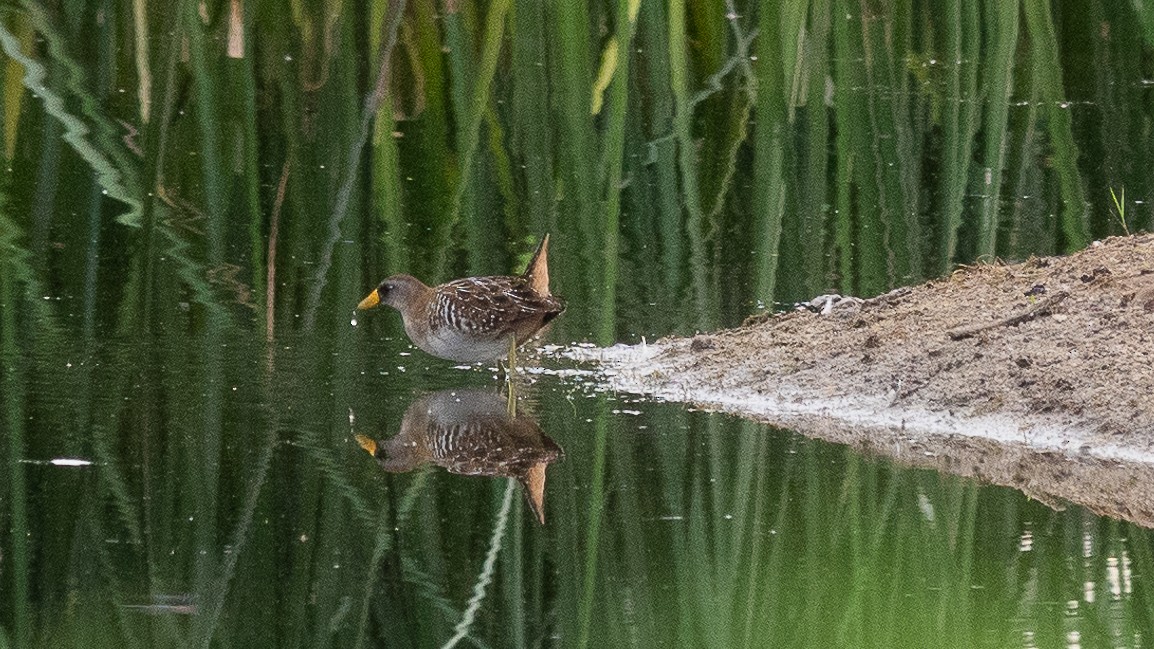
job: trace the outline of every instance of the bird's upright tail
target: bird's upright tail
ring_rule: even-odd
[[[545,233],[522,275],[529,283],[532,289],[539,294],[545,296],[551,295],[549,290],[548,251],[549,235]]]

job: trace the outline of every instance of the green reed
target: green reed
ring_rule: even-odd
[[[1088,243],[1087,205],[1084,195],[1085,190],[1077,168],[1078,148],[1073,135],[1069,101],[1066,97],[1058,73],[1061,67],[1055,65],[1059,55],[1054,23],[1048,4],[1035,0],[1023,3],[1026,28],[1036,46],[1033,58],[1033,72],[1048,129],[1048,134],[1053,144],[1053,162],[1062,203],[1059,220],[1064,247],[1082,248]]]
[[[590,27],[611,8],[580,3],[550,10],[501,4],[447,14],[441,23],[425,4],[406,10],[397,43],[382,41],[387,2],[376,2],[365,16],[353,15],[375,52],[388,51],[392,79],[374,117],[371,184],[372,208],[334,230],[336,239],[367,231],[376,233],[375,275],[409,269],[436,280],[462,270],[452,257],[408,255],[414,243],[439,252],[450,240],[463,243],[473,272],[500,272],[510,257],[488,253],[532,230],[558,229],[579,244],[573,250],[608,268],[629,248],[602,245],[607,234],[655,212],[654,228],[640,231],[663,251],[665,285],[676,291],[687,282],[702,326],[708,322],[726,230],[751,232],[761,283],[741,304],[772,302],[783,289],[799,297],[837,285],[870,294],[981,254],[1021,254],[1033,233],[1077,247],[1086,241],[1085,181],[1074,161],[1079,154],[1059,76],[1063,64],[1048,9],[1037,3],[1024,4],[1030,49],[1015,57],[1018,12],[971,4],[931,17],[919,3],[903,3],[867,22],[833,4],[711,7],[693,1],[667,8],[642,6],[635,21],[648,47],[631,49],[616,71],[637,63],[637,76],[620,78],[621,108],[607,124],[650,124],[645,139],[614,146],[618,128],[600,128],[588,111],[599,44]],[[147,172],[207,217],[198,227],[212,258],[241,222],[250,248],[227,261],[246,261],[248,289],[264,295],[271,177],[264,150],[291,160],[282,240],[281,279],[308,283],[310,314],[332,300],[327,268],[300,265],[318,250],[314,215],[327,209],[297,187],[353,176],[341,161],[309,149],[344,121],[327,121],[334,98],[364,91],[338,51],[353,49],[358,35],[334,16],[295,3],[287,30],[253,22],[254,36],[276,46],[228,59],[214,47],[226,23],[203,17],[192,2],[170,12],[132,4],[130,29],[177,30],[188,37],[188,62],[138,36],[128,54],[137,82],[135,102],[114,105],[103,115],[89,98],[107,89],[74,71],[70,88],[103,135],[118,131],[115,120],[139,119]],[[1040,210],[1015,208],[1000,219],[1009,195],[1048,181],[1028,166],[1040,147],[1051,147],[1062,217],[1052,224]],[[137,174],[114,137],[104,135],[88,159],[112,194],[135,206],[126,218],[138,221],[143,182],[120,186],[110,173]],[[597,210],[601,194],[623,206],[652,187],[660,190],[614,225],[619,209]],[[1004,135],[1018,119],[1006,108],[1027,91],[1026,140]],[[591,285],[575,276],[573,293],[617,301],[602,279]],[[23,53],[30,45],[14,35],[7,43],[12,63],[38,64]],[[30,9],[31,24],[58,42],[58,29],[42,11]],[[624,158],[622,178],[607,195],[598,179]],[[806,268],[805,280],[777,281],[780,265]],[[825,79],[832,79],[834,132],[829,129]],[[941,170],[929,197],[918,186],[930,170]],[[732,222],[728,210],[747,203],[753,217]],[[174,122],[164,105],[194,119],[195,129]],[[76,68],[65,47],[57,46],[48,54]],[[270,53],[293,47],[302,51],[289,61]],[[260,103],[258,93],[275,87],[277,102]],[[22,104],[9,82],[5,106]],[[21,112],[4,111],[12,134]],[[15,29],[27,32],[29,22],[16,15]],[[920,234],[926,228],[943,233],[936,241]],[[1009,239],[996,237],[1000,228],[1020,234]],[[272,291],[289,303],[296,291]],[[706,46],[686,48],[690,36]]]
[[[978,256],[988,258],[996,255],[1003,180],[1003,171],[1007,160],[1009,104],[1013,87],[1013,60],[1019,37],[1019,9],[1014,3],[1000,3],[987,27],[990,34],[990,64],[987,69],[984,95],[988,106],[983,119],[984,140],[982,151],[985,167],[981,170],[981,181],[977,188],[982,198],[980,216],[977,224],[976,247],[975,251]]]
[[[978,125],[979,96],[977,84],[978,75],[977,60],[968,57],[979,51],[981,36],[978,23],[978,3],[949,2],[945,7],[943,55],[947,72],[943,95],[942,118],[944,129],[942,176],[942,210],[945,223],[942,247],[944,260],[942,272],[949,272],[957,253],[958,234],[963,222],[963,199],[970,186],[969,178],[973,146]]]
[[[5,160],[13,160],[24,95],[22,80],[25,71],[15,58],[10,58],[3,64],[3,91],[0,97],[0,106],[3,110],[3,144]],[[19,22],[11,28],[11,37],[17,49],[24,52],[31,47],[33,32],[30,26],[25,22]]]
[[[27,646],[33,633],[30,603],[30,554],[28,534],[30,529],[27,508],[27,490],[24,466],[14,461],[25,456],[25,410],[22,360],[19,351],[15,304],[17,293],[12,278],[15,274],[9,266],[0,280],[0,304],[4,305],[0,319],[0,354],[5,366],[3,383],[5,397],[1,403],[5,412],[6,454],[9,466],[3,492],[8,503],[6,514],[11,539],[8,549],[11,554],[10,588],[11,614],[8,631],[3,634],[5,639],[10,638],[16,646]]]
[[[754,173],[755,193],[752,203],[753,212],[759,216],[758,223],[754,226],[758,231],[756,255],[758,262],[756,273],[758,294],[771,295],[776,293],[782,226],[785,216],[785,137],[788,116],[786,80],[794,76],[788,73],[797,60],[797,39],[785,34],[796,34],[796,21],[782,20],[767,10],[760,15],[759,26],[762,46],[757,49],[759,58],[782,64],[761,65],[756,82],[757,112],[760,124],[755,133],[755,155],[759,162]],[[800,2],[789,5],[795,15]]]

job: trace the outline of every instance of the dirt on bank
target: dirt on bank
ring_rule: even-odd
[[[612,387],[741,415],[917,466],[930,467],[1017,488],[1058,508],[1066,501],[1154,528],[1154,235],[1139,235],[1102,241],[1072,256],[1031,259],[1015,265],[978,265],[961,268],[948,277],[862,301],[845,300],[823,314],[804,311],[752,318],[740,328],[691,338],[668,338],[649,345],[570,352],[576,359],[598,361]]]

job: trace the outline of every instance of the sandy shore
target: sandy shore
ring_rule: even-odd
[[[1067,501],[1154,528],[1154,235],[1139,235],[1101,241],[1071,256],[1032,259],[1019,264],[966,266],[950,276],[867,300],[848,300],[827,304],[824,312],[801,311],[752,318],[739,328],[690,338],[667,338],[648,345],[564,351],[566,357],[595,365],[612,388],[739,415],[912,464],[1015,487],[1058,508]]]

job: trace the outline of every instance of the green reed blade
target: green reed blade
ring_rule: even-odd
[[[691,287],[697,327],[708,330],[713,311],[710,298],[711,292],[706,270],[707,260],[705,222],[698,182],[699,175],[696,145],[693,136],[692,127],[693,113],[689,93],[690,73],[687,40],[686,14],[687,8],[685,0],[672,0],[668,6],[669,60],[671,76],[670,81],[675,103],[673,131],[677,144],[681,181],[681,195],[687,215],[686,231],[690,244]]]
[[[592,86],[596,43],[589,38],[589,30],[594,23],[587,0],[545,4],[545,36],[548,45],[539,62],[544,63],[548,85],[549,120],[546,125],[551,134],[554,168],[548,196],[549,219],[556,222],[554,253],[585,263],[557,264],[555,269],[558,292],[564,287],[564,296],[573,303],[596,303],[599,299],[604,272],[592,265],[600,265],[604,257],[601,248],[603,236],[600,220],[603,211],[600,203],[604,177],[598,166],[600,148],[597,128],[590,114],[590,90]],[[566,331],[594,331],[599,328],[598,315],[593,309],[579,311],[570,308],[560,326]]]
[[[171,208],[163,203],[152,209],[160,224],[158,228],[159,240],[167,244],[163,249],[175,268],[176,275],[190,288],[192,299],[213,317],[228,320],[232,315],[223,307],[207,277],[212,264],[206,264],[193,244],[202,233],[197,224],[207,219],[204,214],[189,204],[178,204],[174,202]],[[129,300],[123,303],[125,317],[136,314],[141,303]],[[126,293],[126,297],[138,297],[152,287],[144,287],[139,290]],[[156,280],[154,273],[145,280]],[[141,313],[144,322],[149,314]]]
[[[1101,3],[1078,15],[1080,21],[1062,30],[1069,33],[1096,34],[1093,38],[1078,38],[1076,43],[1062,44],[1063,62],[1068,71],[1062,76],[1070,98],[1089,101],[1089,106],[1075,101],[1075,105],[1093,110],[1101,127],[1087,131],[1080,128],[1075,113],[1075,131],[1083,159],[1095,158],[1095,164],[1081,166],[1089,201],[1094,207],[1089,225],[1090,235],[1097,238],[1110,234],[1123,234],[1143,230],[1154,209],[1144,200],[1120,203],[1124,210],[1120,212],[1112,195],[1124,187],[1131,196],[1149,196],[1152,178],[1145,172],[1151,165],[1150,134],[1132,116],[1144,105],[1146,94],[1145,83],[1134,84],[1131,80],[1143,78],[1145,41],[1140,22],[1142,9],[1133,5]],[[1106,210],[1112,217],[1106,224],[1093,213]]]
[[[1036,74],[1023,75],[1023,83],[1028,84],[1024,89],[1024,109],[1011,116],[1012,145],[1008,154],[1007,169],[1013,172],[1011,185],[1008,194],[1014,196],[1032,196],[1034,200],[1015,200],[1010,203],[1011,209],[1007,219],[1008,236],[1005,241],[1005,254],[1020,255],[1031,248],[1045,254],[1055,254],[1054,234],[1040,213],[1047,207],[1039,204],[1044,181],[1043,172],[1035,162],[1042,154],[1043,136],[1038,117],[1041,100]]]
[[[995,0],[985,5],[992,16],[984,22],[990,34],[988,51],[991,62],[982,72],[989,77],[983,84],[985,91],[985,110],[983,124],[983,159],[984,165],[976,250],[977,256],[996,256],[1000,201],[1003,190],[1003,170],[1007,163],[1009,140],[1009,106],[1013,88],[1013,63],[1018,43],[1020,6],[1018,2],[1003,2]]]
[[[786,79],[793,77],[788,71],[797,60],[797,22],[783,19],[785,15],[797,18],[805,4],[804,0],[790,3],[784,11],[773,11],[769,5],[762,6],[759,15],[760,38],[757,51],[756,108],[757,124],[754,135],[754,196],[751,209],[755,215],[756,297],[771,306],[775,299],[786,194],[785,167],[786,136],[789,129],[789,112]]]
[[[654,207],[656,235],[653,242],[660,251],[662,293],[669,295],[680,294],[689,264],[686,255],[683,233],[685,226],[678,192],[678,167],[676,141],[672,135],[675,115],[675,100],[672,88],[667,81],[672,74],[668,57],[654,56],[645,61],[645,81],[651,88],[646,101],[650,111],[645,160],[653,179],[653,192],[646,197]],[[640,47],[645,51],[666,52],[670,49],[664,3],[643,2],[640,9],[641,15],[638,38]]]
[[[409,221],[405,217],[403,194],[401,184],[403,173],[400,164],[400,152],[393,134],[394,125],[391,115],[393,109],[391,101],[385,101],[378,113],[374,126],[371,184],[372,198],[372,209],[384,229],[376,242],[381,247],[384,270],[376,274],[382,277],[410,269],[408,240],[410,235]]]
[[[494,522],[488,550],[481,570],[473,587],[471,596],[454,630],[454,635],[442,646],[447,649],[455,646],[468,636],[475,621],[477,613],[485,599],[496,568],[496,562],[505,538],[509,515],[517,488],[517,481],[509,477],[506,481],[506,487],[501,506]]]
[[[474,12],[469,4],[464,7],[455,4],[449,6],[441,19],[448,71],[450,104],[453,121],[460,126],[454,130],[456,152],[461,165],[458,171],[456,193],[450,229],[459,223],[468,231],[465,247],[472,252],[479,244],[476,224],[481,220],[480,197],[485,193],[483,163],[474,165],[469,150],[478,146],[476,139],[479,132],[482,108],[487,105],[488,97],[482,97],[480,105],[475,105],[472,100],[476,88],[477,64],[473,39]],[[474,113],[477,119],[477,132],[470,132]],[[469,269],[470,274],[486,274],[472,265]],[[442,273],[451,276],[451,270],[445,269]],[[461,214],[468,215],[462,221]]]
[[[146,124],[151,120],[152,86],[148,36],[149,30],[146,0],[132,0],[134,47],[133,53],[137,72],[137,91],[141,121]]]
[[[196,95],[195,110],[197,124],[200,130],[198,141],[202,190],[204,198],[203,209],[210,217],[204,220],[204,232],[207,245],[207,261],[211,266],[223,262],[225,241],[224,227],[226,210],[225,203],[225,179],[223,175],[223,164],[220,97],[226,89],[219,86],[222,76],[216,51],[210,49],[205,36],[205,28],[199,15],[199,8],[194,2],[187,2],[182,13],[183,34],[188,38],[189,60]]]
[[[225,110],[245,117],[233,121],[235,137],[233,156],[234,177],[240,171],[240,187],[234,190],[247,215],[248,229],[249,257],[254,260],[263,259],[267,252],[265,233],[266,214],[261,205],[262,186],[260,139],[257,122],[258,118],[257,102],[258,90],[254,57],[251,53],[239,59],[230,58],[225,61],[226,77],[231,91]],[[267,273],[260,263],[253,263],[249,270],[248,290],[255,296],[267,295]],[[233,0],[235,6],[241,0]]]
[[[888,158],[885,163],[888,171],[885,176],[889,185],[888,195],[893,213],[892,224],[887,224],[887,262],[890,285],[909,284],[924,277],[924,237],[921,217],[924,173],[921,147],[924,143],[921,123],[915,119],[917,104],[913,99],[917,94],[903,54],[915,48],[914,39],[920,30],[913,18],[917,13],[915,0],[901,0],[893,6],[890,17],[875,34],[887,54],[882,55],[886,74],[882,83],[892,88],[888,100],[891,104],[888,134],[883,134]]]
[[[110,196],[126,204],[130,209],[118,218],[121,222],[132,225],[139,225],[142,206],[132,170],[123,164],[118,164],[121,158],[117,153],[107,154],[89,139],[90,127],[68,110],[65,99],[48,84],[47,72],[44,66],[23,52],[21,41],[0,22],[0,45],[10,59],[22,65],[25,71],[22,83],[40,96],[45,110],[62,124],[67,131],[62,137],[96,172],[98,180]],[[67,59],[61,56],[58,36],[50,31],[44,31],[48,23],[39,10],[30,12],[38,29],[57,50],[56,60],[68,63]],[[91,107],[96,101],[89,96],[84,106]],[[99,133],[105,133],[111,129],[104,128]],[[70,67],[77,69],[73,62]]]
[[[0,107],[3,113],[3,127],[2,134],[5,159],[11,162],[14,158],[25,93],[22,81],[23,71],[21,64],[15,59],[10,57],[1,67],[3,89],[0,98]],[[20,51],[28,51],[32,49],[34,33],[27,21],[16,17],[8,18],[11,32],[16,42],[16,48]]]
[[[612,525],[607,528],[607,541],[616,551],[604,553],[603,575],[628,574],[640,576],[636,583],[639,600],[646,600],[649,605],[636,607],[625,620],[621,620],[617,611],[605,611],[606,621],[611,628],[624,624],[635,637],[658,638],[663,625],[659,620],[661,612],[655,605],[660,601],[660,595],[651,592],[653,583],[662,579],[650,569],[655,561],[659,563],[664,560],[664,556],[655,556],[661,551],[649,536],[645,520],[651,495],[666,489],[669,482],[657,479],[647,469],[647,453],[638,455],[634,444],[624,436],[610,434],[607,443],[607,472],[621,488],[612,488],[613,498]]]
[[[609,40],[602,52],[600,65],[594,83],[592,93],[591,114],[595,116],[600,114],[604,105],[604,94],[612,79],[618,63],[619,51],[618,41],[615,36]]]
[[[867,80],[861,68],[865,56],[861,45],[863,38],[859,15],[852,12],[846,0],[834,0],[832,5],[834,62],[833,67],[836,168],[835,172],[842,181],[835,187],[835,253],[838,259],[840,290],[855,294],[869,294],[880,290],[884,249],[877,214],[880,199],[877,179],[874,175],[873,148],[868,135],[874,131],[870,119]]]
[[[94,423],[91,427],[91,442],[93,459],[102,466],[99,478],[101,489],[107,496],[118,514],[131,542],[140,544],[143,537],[140,521],[139,504],[136,500],[134,490],[130,488],[126,475],[119,458],[114,451],[116,444],[116,430],[99,424]]]
[[[510,647],[528,647],[532,622],[536,622],[536,614],[542,609],[540,588],[542,581],[540,574],[533,574],[539,566],[534,564],[541,558],[531,545],[532,538],[528,533],[528,518],[523,515],[515,515],[510,523],[506,550],[502,557],[502,563],[498,570],[502,576],[500,585],[501,591],[500,607],[503,611],[504,624],[508,631],[506,636]]]
[[[617,59],[608,89],[606,116],[606,132],[603,146],[602,167],[606,172],[603,194],[604,198],[603,232],[604,266],[600,309],[601,317],[597,338],[600,345],[611,345],[616,338],[617,293],[622,171],[625,145],[625,123],[627,114],[630,65],[636,15],[636,4],[627,0],[618,0],[614,17],[616,28],[611,47],[616,48],[618,42],[624,54]]]
[[[549,104],[549,74],[544,60],[551,44],[547,41],[544,5],[534,0],[519,0],[513,8],[510,29],[511,37],[509,42],[512,80],[511,109],[506,117],[513,157],[520,163],[521,187],[518,208],[532,222],[528,227],[535,232],[554,232],[557,228],[553,197],[554,191],[554,161],[552,132],[549,127],[552,121]]]
[[[592,425],[594,444],[592,450],[587,507],[589,513],[582,551],[583,561],[579,575],[581,582],[575,617],[577,626],[576,647],[583,648],[589,646],[593,622],[594,597],[598,590],[597,585],[598,566],[602,536],[603,515],[606,504],[606,454],[609,416],[607,404],[600,402]]]
[[[685,44],[694,43],[693,49],[685,48],[688,66],[687,87],[691,90],[703,85],[702,89],[692,94],[686,112],[692,115],[691,130],[696,137],[695,156],[695,180],[703,219],[712,217],[712,198],[723,191],[725,153],[730,147],[730,131],[740,90],[737,84],[721,84],[739,62],[748,68],[748,59],[726,56],[729,45],[727,15],[737,13],[719,2],[707,3],[689,1],[685,3]],[[713,222],[703,221],[703,227],[711,230],[716,227]]]
[[[709,166],[719,172],[708,174],[706,178],[712,180],[704,192],[711,199],[706,211],[714,231],[721,227],[717,222],[726,203],[731,186],[738,169],[738,155],[748,135],[749,118],[757,98],[757,80],[751,61],[750,45],[757,35],[756,31],[746,34],[746,21],[739,15],[733,1],[728,0],[724,12],[710,12],[711,16],[723,17],[730,32],[734,50],[718,71],[706,80],[707,90],[697,94],[693,102],[694,106],[715,89],[720,89],[724,77],[732,72],[734,79],[730,84],[733,88],[724,99],[729,105],[722,119],[709,121],[717,126],[716,138],[706,135],[707,139],[715,139],[720,143],[715,149]],[[784,25],[782,33],[798,34],[796,20],[803,17],[797,10],[799,3],[794,2],[786,6],[779,19]],[[790,50],[789,45],[782,43],[783,49]],[[781,61],[783,67],[789,67],[789,63]],[[774,42],[781,40],[775,36]]]
[[[811,18],[806,27],[805,36],[797,41],[794,89],[791,93],[790,112],[798,116],[803,144],[799,153],[797,182],[792,203],[799,226],[799,266],[803,269],[788,283],[792,296],[812,296],[832,287],[827,282],[842,255],[827,255],[826,226],[831,216],[829,175],[831,162],[829,153],[832,147],[829,115],[825,107],[826,80],[831,78],[829,46],[831,25],[831,12],[829,0],[814,0],[808,4]],[[832,223],[840,223],[840,216]],[[803,101],[804,107],[796,106]]]
[[[770,536],[792,533],[795,524],[790,522],[795,520],[798,507],[793,506],[794,496],[791,485],[800,484],[804,476],[803,471],[813,455],[813,447],[806,447],[795,453],[787,454],[780,475],[775,475],[773,481],[767,481],[768,489],[777,489],[774,518],[770,530]],[[767,586],[762,601],[755,607],[751,604],[748,609],[765,621],[760,629],[750,625],[745,635],[745,646],[755,646],[754,639],[759,637],[772,638],[784,637],[782,617],[771,613],[786,591]],[[783,544],[768,542],[768,555],[764,575],[769,581],[758,585],[785,584],[787,573],[786,565],[791,556]],[[810,495],[802,494],[796,499],[810,502],[816,490],[811,487],[808,491]],[[791,440],[788,444],[790,450],[795,450]],[[806,586],[812,588],[812,582]]]
[[[394,116],[395,107],[393,93],[389,93],[378,109],[373,124],[370,184],[370,208],[381,227],[381,233],[375,242],[382,251],[380,255],[374,255],[371,259],[383,261],[384,268],[373,275],[382,277],[404,271],[409,269],[408,254],[409,222],[404,216],[404,198],[401,185],[402,172],[400,165],[398,139],[393,135],[398,132]],[[367,33],[371,50],[379,52],[383,37],[381,30],[370,27],[385,24],[389,0],[374,0],[371,4]]]
[[[267,482],[274,452],[276,448],[276,430],[274,426],[270,426],[262,439],[256,440],[261,452],[247,474],[243,500],[236,514],[236,522],[228,538],[229,551],[216,567],[213,574],[209,575],[204,590],[199,591],[204,600],[199,604],[190,640],[191,645],[205,647],[212,646],[237,569],[238,562],[245,553],[250,540],[254,535],[254,515]],[[208,551],[215,552],[215,546]]]
[[[515,187],[512,161],[510,152],[506,145],[507,138],[500,116],[492,102],[485,111],[485,122],[488,135],[488,144],[491,172],[497,195],[500,199],[502,219],[492,218],[488,220],[492,225],[493,235],[501,237],[502,242],[508,238],[503,233],[524,231],[521,221],[520,201]],[[500,251],[503,247],[496,245],[493,252]],[[494,218],[498,211],[494,208]]]
[[[1143,36],[1148,47],[1154,47],[1154,8],[1148,5],[1141,3],[1129,3],[1135,15],[1134,22],[1141,26]]]
[[[467,148],[458,151],[461,160],[460,167],[460,182],[454,197],[451,220],[454,222],[460,219],[462,201],[468,188],[474,160],[479,144],[479,131],[485,108],[491,96],[493,82],[502,45],[507,16],[512,0],[495,0],[488,8],[486,15],[480,62],[467,105],[467,117],[462,128],[464,134],[461,140]]]
[[[914,157],[903,159],[900,154],[911,150],[900,145],[908,141],[908,108],[903,87],[905,67],[898,52],[904,45],[909,30],[904,27],[911,0],[896,5],[893,13],[875,17],[864,5],[851,26],[860,32],[863,88],[861,92],[862,107],[869,125],[868,130],[859,132],[860,189],[863,199],[859,205],[861,225],[858,237],[862,245],[861,268],[864,294],[871,295],[882,291],[896,283],[909,281],[918,265],[920,241],[916,211],[917,187],[908,180],[917,177],[918,159]]]
[[[3,373],[3,397],[0,401],[5,413],[7,457],[6,483],[8,498],[7,514],[11,557],[7,561],[10,565],[9,587],[12,599],[12,639],[17,647],[29,647],[32,636],[30,624],[33,620],[31,613],[30,532],[27,508],[27,491],[25,465],[21,462],[25,457],[25,405],[23,356],[20,352],[22,344],[17,332],[16,307],[18,299],[14,284],[15,274],[6,268],[0,279],[0,323],[0,353],[5,369]],[[0,25],[0,36],[7,34]],[[6,257],[0,264],[8,266]]]
[[[492,190],[495,183],[504,194],[503,198],[511,198],[508,161],[503,148],[501,128],[496,116],[492,97],[479,97],[476,106],[472,103],[478,64],[475,59],[473,39],[476,17],[471,4],[466,5],[443,16],[443,23],[450,70],[452,104],[455,122],[459,124],[470,124],[475,112],[478,121],[473,140],[469,140],[470,135],[464,127],[456,129],[456,150],[463,153],[473,148],[478,159],[467,168],[462,168],[458,188],[461,193],[459,211],[461,228],[464,232],[463,246],[467,260],[465,272],[471,276],[508,272],[512,270],[505,254],[507,238],[505,224],[513,205],[511,201],[503,201],[507,218],[502,218],[500,202]],[[481,121],[487,129],[487,148],[478,143]],[[480,155],[488,149],[490,156]],[[445,274],[451,277],[454,273],[446,270]]]
[[[943,154],[944,159],[941,182],[943,229],[942,254],[943,266],[938,269],[938,273],[945,273],[952,268],[957,251],[958,232],[962,224],[963,199],[966,189],[972,139],[972,120],[967,120],[962,113],[972,114],[973,98],[964,97],[962,85],[963,66],[974,69],[963,57],[963,42],[968,25],[963,25],[963,4],[973,7],[976,3],[963,3],[958,0],[951,0],[944,6],[942,26],[944,34],[943,55],[946,74],[945,90],[942,99],[942,118],[944,131]]]
[[[1061,76],[1062,69],[1054,23],[1048,3],[1038,0],[1023,0],[1023,10],[1032,49],[1031,58],[1043,105],[1042,112],[1046,117],[1045,123],[1053,158],[1053,168],[1057,178],[1062,205],[1059,223],[1065,249],[1079,250],[1089,243],[1088,223],[1089,211],[1078,166],[1079,149],[1074,139],[1070,104],[1064,93]]]
[[[200,349],[200,370],[195,381],[182,377],[173,379],[171,391],[188,390],[183,384],[214,386],[190,401],[196,414],[183,426],[184,445],[189,458],[184,477],[188,485],[199,485],[194,494],[186,494],[187,505],[196,523],[189,532],[194,553],[191,568],[193,590],[205,601],[205,615],[198,615],[191,631],[195,646],[208,647],[218,619],[221,601],[227,591],[227,580],[220,581],[226,563],[235,562],[236,552],[224,557],[217,550],[217,521],[227,495],[224,491],[221,458],[225,440],[224,389],[225,381],[224,362],[226,325],[222,320],[209,317],[202,337],[194,342]]]
[[[404,135],[399,142],[399,163],[404,171],[398,180],[402,186],[408,209],[405,216],[411,238],[403,242],[415,252],[409,257],[411,265],[402,269],[419,277],[442,278],[447,266],[446,255],[450,243],[452,220],[444,217],[452,211],[453,197],[460,182],[460,166],[455,159],[451,143],[450,84],[445,57],[440,15],[435,3],[419,2],[414,4],[411,19],[403,25],[402,34],[411,33],[411,37],[397,42],[405,44],[413,79],[411,83],[421,89],[422,104],[417,119],[398,123],[398,131]],[[393,107],[402,112],[399,96]],[[423,179],[419,183],[409,179]]]
[[[132,580],[123,575],[121,566],[116,565],[107,541],[113,534],[103,527],[104,515],[101,499],[96,493],[86,493],[78,496],[72,504],[76,522],[71,564],[68,568],[70,574],[97,572],[103,582],[101,592],[74,593],[81,601],[75,603],[77,611],[63,619],[75,626],[75,637],[83,637],[88,646],[118,646],[132,648],[155,646],[155,640],[163,636],[165,641],[175,643],[183,642],[185,638],[176,631],[173,621],[161,621],[147,634],[141,632],[139,626],[133,623],[139,620],[139,613],[127,606],[118,605],[110,611],[106,608],[93,605],[137,601],[138,593],[128,585]],[[154,642],[145,642],[143,635],[151,635]]]
[[[306,300],[302,328],[312,332],[333,264],[336,246],[342,235],[342,227],[355,198],[354,193],[361,175],[360,171],[361,155],[371,135],[372,121],[389,93],[391,63],[404,8],[404,0],[396,0],[390,3],[386,21],[382,27],[387,35],[377,53],[377,71],[372,90],[364,95],[359,121],[359,129],[349,133],[351,141],[347,142],[341,180],[327,224],[327,235],[322,245],[316,270]]]

